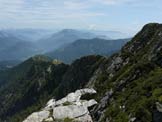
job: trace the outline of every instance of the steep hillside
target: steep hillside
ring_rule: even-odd
[[[122,48],[120,52],[115,54],[108,58],[100,56],[92,56],[84,57],[75,61],[70,65],[66,65],[58,61],[51,61],[50,59],[39,57],[30,59],[26,62],[34,62],[24,66],[24,68],[20,68],[18,77],[12,76],[11,79],[7,79],[6,84],[1,86],[0,91],[0,112],[0,117],[3,122],[8,118],[9,122],[20,122],[31,113],[39,110],[44,107],[45,103],[50,99],[54,97],[56,100],[65,96],[69,93],[81,88],[90,87],[88,88],[94,88],[98,93],[93,98],[97,100],[98,104],[90,109],[91,116],[93,117],[93,121],[100,122],[162,122],[162,76],[161,78],[162,70],[162,54],[161,56],[162,48],[162,24],[151,23],[146,25],[135,37]],[[24,69],[25,73],[21,74],[22,69]],[[84,96],[85,98],[89,98],[91,96]],[[3,76],[2,79],[9,78]]]
[[[96,64],[97,61],[101,59],[101,56],[94,56],[84,57],[81,59],[74,62],[71,66],[67,65],[55,60],[53,61],[43,56],[38,56],[31,58],[23,63],[7,71],[6,71],[0,75],[1,83],[2,84],[0,88],[0,101],[1,99],[0,105],[1,109],[0,110],[0,117],[2,122],[6,120],[10,122],[20,122],[26,117],[33,112],[40,109],[49,99],[53,97],[57,98],[61,98],[71,92],[77,89],[82,87],[88,82],[90,77],[93,73],[99,64]]]
[[[127,39],[111,40],[107,40],[96,38],[93,39],[81,39],[74,42],[56,50],[56,51],[51,52],[47,54],[50,58],[51,57],[55,59],[58,59],[64,62],[69,63],[70,63],[78,58],[83,57],[81,56],[92,55],[102,55],[109,56],[116,52],[120,50],[123,45],[131,39]]]
[[[162,24],[149,24],[144,27],[132,40],[132,41],[127,44],[122,48],[121,52],[113,56],[109,59],[103,63],[97,71],[97,72],[101,71],[94,78],[89,85],[95,87],[99,94],[95,97],[101,102],[92,110],[92,114],[97,122],[109,121],[110,122],[153,122],[151,121],[157,122],[161,122],[161,115],[162,115],[160,106],[162,94],[162,80],[161,76],[162,72],[162,66],[161,61],[162,57],[161,53],[162,45]]]
[[[12,69],[5,72],[6,77],[3,77],[3,79],[6,80],[4,86],[3,84],[0,90],[0,98],[3,102],[2,101],[0,105],[1,107],[0,113],[0,117],[3,121],[3,118],[7,119],[8,116],[12,116],[20,112],[22,115],[22,110],[28,109],[27,110],[23,112],[29,112],[41,106],[38,105],[40,105],[48,98],[46,94],[52,94],[54,88],[57,86],[61,79],[62,74],[63,75],[67,68],[67,66],[63,64],[58,65],[53,62],[49,59],[45,57],[40,56],[36,56],[36,57],[31,58],[23,63]],[[36,107],[32,108],[26,108],[33,105],[34,103]],[[13,121],[17,121],[20,119],[18,118],[11,120]],[[46,96],[47,97],[41,100],[40,98],[42,98]],[[50,75],[54,76],[51,79]]]

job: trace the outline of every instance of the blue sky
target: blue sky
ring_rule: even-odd
[[[144,24],[151,22],[155,22],[162,23],[162,0],[0,0],[0,28],[40,28],[61,29],[65,28],[82,29],[105,30],[117,30],[126,32],[130,33],[138,31]]]

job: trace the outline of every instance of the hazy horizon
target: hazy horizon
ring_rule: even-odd
[[[58,0],[60,1],[52,0],[18,0],[6,1],[0,0],[0,7],[1,11],[0,16],[0,28],[3,29],[11,28],[16,29],[32,28],[37,29],[55,29],[59,30],[68,28],[83,30],[103,30],[118,31],[125,32],[130,34],[135,33],[141,29],[143,25],[148,23],[153,22],[161,23],[162,19],[161,14],[162,9],[161,7],[162,1],[158,0],[150,1],[152,0],[93,0],[88,0],[84,1],[78,0]]]

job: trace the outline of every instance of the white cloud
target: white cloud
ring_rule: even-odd
[[[126,3],[133,3],[134,1],[138,1],[136,0],[91,0],[97,2],[101,4],[108,5],[118,5]]]
[[[21,8],[23,6],[24,2],[23,0],[19,0],[9,1],[0,0],[0,8],[2,11],[7,10],[17,10]]]
[[[17,26],[17,23],[19,23],[18,25],[19,27],[21,23],[25,25],[26,26],[30,26],[36,24],[42,26],[42,22],[43,24],[54,23],[59,23],[74,22],[79,23],[79,22],[87,24],[86,21],[87,19],[95,17],[105,16],[105,14],[101,12],[95,12],[87,10],[91,7],[91,3],[90,5],[88,0],[84,2],[80,0],[68,0],[70,1],[64,0],[57,1],[55,0],[16,0],[8,1],[0,0],[0,11],[1,9],[0,16],[0,22],[7,22],[4,24],[14,24],[11,26]]]
[[[0,0],[0,27],[4,26],[9,27],[24,27],[22,26],[31,27],[51,27],[60,26],[58,27],[65,26],[71,26],[80,27],[85,26],[90,29],[110,27],[114,25],[119,26],[123,25],[123,22],[128,23],[130,23],[130,20],[135,18],[133,17],[135,16],[141,20],[142,16],[145,22],[147,17],[149,16],[146,16],[142,15],[139,13],[135,12],[140,10],[136,8],[140,8],[145,15],[152,10],[155,14],[152,15],[156,20],[157,16],[155,16],[161,12],[155,12],[158,7],[158,11],[162,10],[161,9],[159,2],[161,0],[156,0],[153,2],[148,2],[145,0],[89,0]],[[121,17],[121,21],[118,21],[118,16]],[[150,7],[152,7],[155,9],[150,9]],[[123,19],[120,15],[124,16]],[[145,10],[146,8],[147,6],[147,11]],[[159,18],[162,16],[158,16]],[[128,25],[124,25],[124,27],[126,26]],[[132,12],[132,14],[129,13]]]
[[[90,7],[90,4],[86,4],[88,3],[85,1],[78,1],[74,0],[76,1],[64,1],[63,4],[64,2],[64,6],[66,9],[79,10],[86,9]]]

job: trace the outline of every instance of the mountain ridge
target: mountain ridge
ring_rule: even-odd
[[[27,41],[24,41],[11,34],[1,31],[0,32],[1,33],[2,33],[0,37],[0,61],[5,60],[22,60],[26,59],[30,56],[35,54],[39,52],[39,48],[31,42]]]
[[[7,120],[6,115],[10,121],[15,122],[22,121],[26,117],[33,112],[41,109],[47,101],[53,97],[59,99],[65,96],[69,93],[81,88],[93,88],[98,92],[93,98],[97,100],[98,104],[90,109],[90,113],[93,118],[93,122],[107,122],[105,121],[114,122],[161,122],[162,118],[161,119],[162,111],[161,113],[162,97],[162,87],[161,83],[162,79],[161,77],[162,71],[162,57],[161,53],[162,49],[162,24],[152,23],[144,26],[142,30],[129,42],[121,49],[121,51],[109,57],[97,56],[92,55],[80,58],[75,61],[70,65],[60,64],[56,66],[49,62],[40,61],[36,62],[30,67],[26,65],[29,69],[25,74],[26,77],[19,78],[8,82],[12,83],[12,90],[7,86],[0,89],[0,99],[3,103],[0,103],[0,107],[3,108],[0,112],[0,118],[3,118],[3,120]],[[23,105],[28,103],[30,103],[26,101],[35,101],[27,107]],[[15,96],[9,97],[14,90]],[[13,102],[17,103],[16,106],[11,106]],[[19,106],[23,107],[20,109],[16,108]],[[17,110],[21,110],[17,113],[15,111]],[[23,88],[18,90],[19,89],[16,87]],[[25,99],[22,97],[26,95]],[[34,98],[38,101],[36,103]],[[86,98],[90,98],[87,95]],[[11,103],[5,102],[10,101]],[[50,68],[51,64],[53,66]],[[25,95],[20,95],[23,93]],[[58,75],[58,71],[60,71]],[[17,94],[19,97],[17,98]],[[23,91],[20,90],[27,90]]]
[[[113,40],[109,40],[97,38],[93,38],[95,39],[81,39],[74,41],[74,42],[60,48],[54,51],[47,53],[46,55],[52,58],[61,60],[66,63],[70,63],[76,59],[77,59],[83,56],[90,55],[102,55],[109,56],[116,52],[120,50],[122,46],[130,40],[131,39],[125,39]]]
[[[82,39],[80,38],[87,39],[88,39],[96,37],[97,36],[93,34],[93,33],[81,31],[72,29],[66,29],[62,30],[51,35],[50,37],[42,39],[43,40],[38,40],[39,46],[42,47],[43,50],[45,50],[45,52],[48,52],[58,48],[69,43],[71,43],[77,40],[78,39]]]
[[[53,96],[57,99],[61,98],[66,95],[67,95],[68,92],[71,92],[84,85],[91,75],[92,75],[93,71],[97,65],[98,64],[95,65],[96,60],[100,60],[101,56],[88,56],[90,57],[85,57],[81,59],[82,61],[78,60],[71,65],[71,66],[61,63],[62,64],[56,64],[52,62],[54,61],[48,60],[42,60],[38,57],[29,59],[23,63],[14,68],[8,71],[7,70],[5,75],[7,76],[3,77],[0,74],[0,79],[4,79],[6,83],[1,85],[0,90],[0,100],[2,100],[1,104],[0,117],[2,121],[6,120],[10,121],[14,122],[21,121],[29,114],[34,111],[40,109],[47,101],[49,99]],[[75,81],[75,83],[72,88],[71,86],[68,82],[74,83]],[[92,71],[88,71],[93,65],[94,65],[94,68],[92,68]],[[8,95],[8,97],[7,98],[4,96]],[[9,120],[7,118],[5,117],[9,117]],[[35,96],[36,97],[31,97],[31,96]],[[8,76],[10,76],[9,80]],[[21,113],[21,117],[19,116]],[[86,62],[88,61],[89,63]],[[13,76],[10,75],[12,74]],[[42,55],[41,58],[42,59]]]

